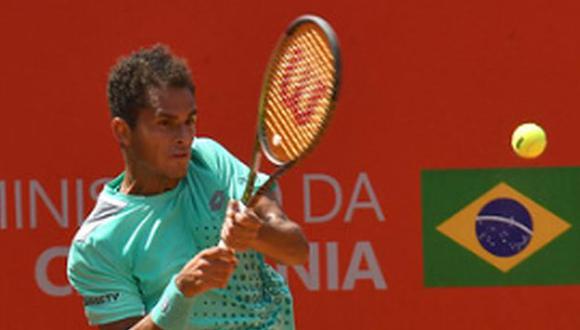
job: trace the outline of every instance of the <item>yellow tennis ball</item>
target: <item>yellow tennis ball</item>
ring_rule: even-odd
[[[537,157],[543,153],[547,144],[546,132],[540,126],[534,123],[524,123],[516,128],[512,135],[511,145],[516,154],[521,157],[529,159]]]

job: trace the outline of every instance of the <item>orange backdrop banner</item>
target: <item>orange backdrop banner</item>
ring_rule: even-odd
[[[162,42],[188,61],[198,87],[199,135],[214,137],[243,160],[249,162],[262,75],[272,49],[287,24],[302,13],[321,15],[333,25],[341,42],[344,68],[340,99],[333,122],[317,150],[281,180],[283,207],[303,228],[311,242],[309,263],[295,267],[276,266],[288,279],[295,298],[297,329],[491,329],[509,326],[520,329],[577,329],[580,325],[580,291],[575,275],[553,282],[549,269],[525,275],[539,267],[551,267],[565,273],[580,270],[567,264],[571,258],[549,257],[553,247],[579,247],[576,231],[580,229],[579,201],[574,189],[555,191],[533,184],[538,176],[521,176],[518,171],[456,173],[454,169],[549,169],[550,180],[579,185],[580,181],[563,169],[580,164],[576,133],[580,115],[580,42],[579,1],[378,1],[190,1],[4,1],[0,6],[1,55],[0,96],[2,102],[0,180],[0,257],[2,261],[0,329],[87,329],[81,300],[65,280],[66,255],[72,236],[93,205],[102,184],[122,170],[122,159],[110,131],[105,87],[108,71],[118,58],[140,47]],[[436,228],[501,181],[542,206],[567,224],[544,246],[526,254],[526,258],[501,269],[455,240],[456,230]],[[524,121],[536,121],[546,129],[549,141],[545,154],[531,161],[516,157],[508,145],[512,130]],[[469,234],[466,238],[479,253],[487,254]],[[475,263],[476,273],[461,268],[467,263]],[[438,170],[450,170],[451,180]]]

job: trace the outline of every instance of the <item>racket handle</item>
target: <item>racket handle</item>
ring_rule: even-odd
[[[260,167],[261,159],[261,155],[256,148],[253,161],[253,165],[250,169],[250,173],[249,173],[244,191],[242,197],[241,201],[244,203],[248,203],[248,201],[252,198],[253,194],[254,186],[255,181],[258,174],[258,170]]]

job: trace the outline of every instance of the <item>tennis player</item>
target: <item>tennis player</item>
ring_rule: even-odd
[[[90,324],[108,329],[295,329],[291,294],[283,279],[264,260],[264,255],[286,264],[302,264],[308,256],[308,244],[299,226],[287,218],[271,192],[261,196],[254,208],[242,211],[239,203],[249,169],[219,144],[208,138],[194,138],[197,112],[194,86],[189,70],[184,61],[174,56],[165,46],[158,45],[148,49],[142,49],[120,60],[112,69],[108,83],[108,98],[112,117],[111,128],[123,156],[125,168],[121,174],[105,185],[94,208],[73,239],[68,260],[67,273],[69,280],[84,300],[84,310]],[[261,174],[256,181],[256,188],[266,181],[268,176]],[[229,248],[217,247],[221,237]]]

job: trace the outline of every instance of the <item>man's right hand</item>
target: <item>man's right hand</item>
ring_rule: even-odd
[[[177,288],[187,297],[192,297],[214,288],[225,288],[228,284],[230,278],[233,273],[238,262],[233,250],[229,248],[217,247],[213,247],[204,250],[197,254],[193,259],[188,262],[178,274],[175,279]]]
[[[187,263],[178,274],[175,279],[177,288],[187,297],[192,297],[214,288],[225,288],[238,262],[232,249],[220,247],[213,247],[202,251]],[[146,316],[130,318],[115,322],[98,326],[100,330],[118,330],[122,329],[143,330],[159,330],[160,328],[154,323],[149,315]]]

